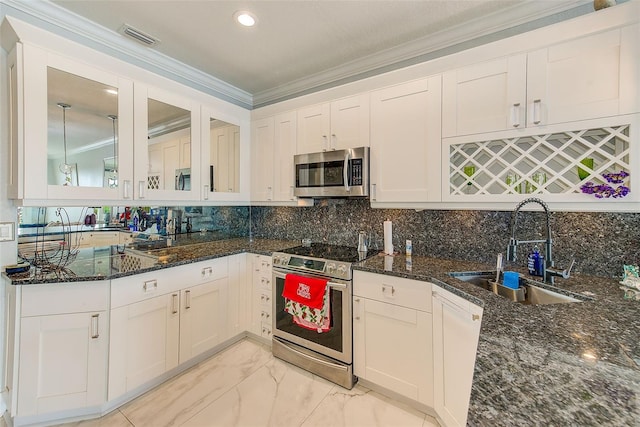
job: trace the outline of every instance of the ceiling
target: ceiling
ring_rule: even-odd
[[[390,1],[384,0],[354,1],[247,1],[95,0],[89,1],[67,0],[52,0],[69,17],[87,19],[104,36],[106,28],[111,43],[130,48],[133,56],[143,46],[118,32],[125,23],[159,39],[159,44],[144,49],[217,80],[243,94],[237,103],[257,107],[410,64],[423,61],[435,52],[445,53],[453,47],[468,45],[470,40],[477,40],[477,44],[585,13],[591,4],[591,0],[448,0]],[[245,29],[234,22],[233,15],[238,10],[248,10],[258,18],[257,26]]]

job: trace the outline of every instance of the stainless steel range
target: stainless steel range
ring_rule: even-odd
[[[323,244],[313,244],[309,246],[300,246],[273,254],[273,355],[289,362],[351,390],[357,379],[353,374],[352,335],[352,264],[364,258],[356,248]],[[296,323],[293,315],[285,311],[285,300],[283,293],[286,278],[288,274],[310,279],[326,280],[329,294],[328,330],[322,331],[305,328]]]

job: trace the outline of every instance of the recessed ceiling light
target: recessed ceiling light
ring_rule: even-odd
[[[234,18],[240,25],[248,27],[251,27],[255,25],[257,21],[257,18],[252,13],[245,11],[239,11],[234,14]]]

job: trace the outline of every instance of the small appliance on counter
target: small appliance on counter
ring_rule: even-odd
[[[16,274],[27,272],[30,270],[30,264],[27,262],[21,262],[19,263],[5,266],[5,273],[10,276]]]

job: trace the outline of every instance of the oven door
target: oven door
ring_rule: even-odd
[[[285,277],[287,273],[310,277],[319,277],[278,269],[273,269],[273,335],[308,349],[348,364],[352,364],[352,286],[350,281],[329,280],[331,315],[330,330],[322,333],[304,328],[293,322],[293,316],[283,310],[285,303],[283,295]]]

